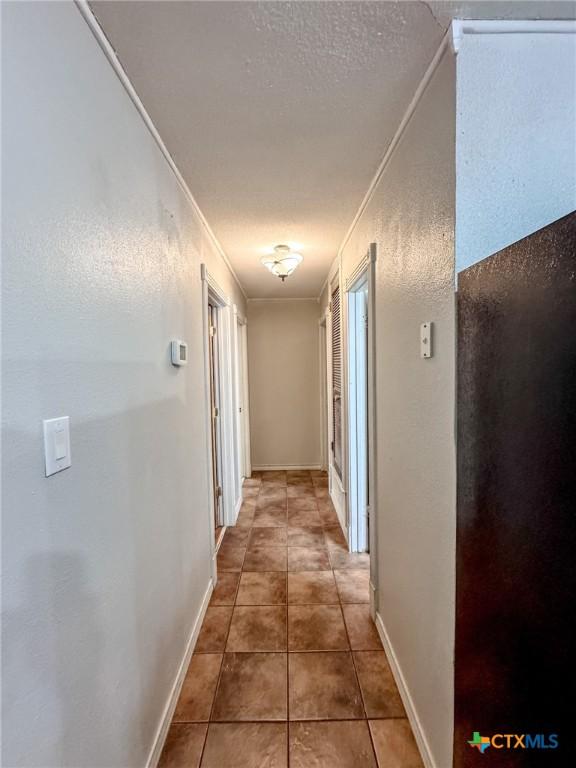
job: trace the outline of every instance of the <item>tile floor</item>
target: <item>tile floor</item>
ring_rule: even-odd
[[[298,471],[258,473],[245,483],[243,506],[236,526],[226,530],[218,555],[218,580],[191,660],[160,763],[161,768],[390,768],[423,768],[402,704],[376,630],[369,614],[368,556],[349,553],[328,493],[325,473]]]

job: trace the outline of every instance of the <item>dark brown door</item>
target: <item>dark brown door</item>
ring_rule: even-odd
[[[574,722],[576,567],[576,212],[460,273],[458,287],[458,452],[456,665],[455,672],[455,765],[459,768],[488,767],[523,768],[576,765]],[[488,746],[485,755],[467,743],[476,731],[481,736],[516,734],[542,737],[533,748]],[[550,734],[558,734],[559,748],[552,748]]]

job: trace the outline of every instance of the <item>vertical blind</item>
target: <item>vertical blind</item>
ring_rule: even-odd
[[[341,328],[341,313],[340,290],[338,285],[331,295],[331,330],[332,352],[332,364],[333,436],[332,450],[333,454],[333,465],[340,477],[342,477],[341,467],[342,463],[342,426],[341,421],[342,411],[341,406],[342,384]]]

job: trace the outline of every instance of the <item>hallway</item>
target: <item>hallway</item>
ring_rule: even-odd
[[[160,765],[164,768],[254,768],[265,765],[274,768],[421,768],[422,764],[377,632],[369,614],[369,555],[349,553],[328,492],[326,473],[318,471],[258,472],[244,484],[244,502],[236,526],[227,530],[218,554],[218,581],[203,624],[176,709]]]
[[[572,667],[576,475],[576,301],[576,3],[559,0],[437,0],[261,1],[63,0],[42,3],[0,0],[2,115],[2,668],[1,767],[32,768],[451,768],[576,766],[570,699],[554,693]]]

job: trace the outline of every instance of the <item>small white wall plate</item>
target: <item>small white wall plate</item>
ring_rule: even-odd
[[[182,366],[187,365],[188,359],[188,346],[183,340],[173,340],[171,343],[171,361],[174,366]]]
[[[433,327],[433,323],[429,321],[420,324],[420,354],[422,358],[431,358],[433,355],[432,339]]]

